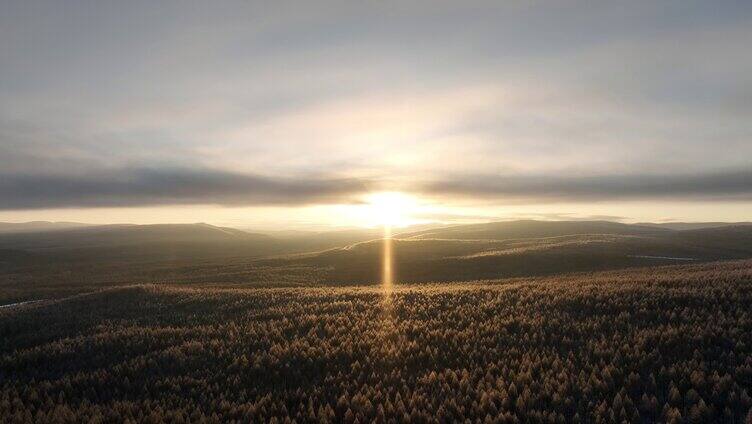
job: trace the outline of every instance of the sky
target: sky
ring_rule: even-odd
[[[108,2],[0,1],[0,221],[62,220],[96,223],[202,222],[248,228],[319,228],[372,225],[397,208],[396,224],[431,222],[461,223],[501,219],[604,219],[624,221],[752,221],[752,2],[742,1],[489,1],[346,1]]]

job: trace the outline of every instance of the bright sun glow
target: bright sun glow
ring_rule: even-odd
[[[394,192],[382,192],[369,195],[366,199],[366,204],[364,208],[365,218],[369,225],[376,226],[403,227],[416,223],[415,219],[410,215],[416,211],[418,206],[415,199],[402,193]]]

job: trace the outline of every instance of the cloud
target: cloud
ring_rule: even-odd
[[[352,203],[370,191],[388,188],[388,183],[378,179],[311,177],[275,177],[197,168],[120,168],[74,173],[0,173],[0,210],[10,210],[94,207],[125,207],[162,205],[287,206]],[[752,201],[752,170],[744,169],[709,173],[686,174],[594,175],[577,176],[557,175],[457,175],[449,178],[417,184],[406,189],[416,194],[427,195],[444,200],[463,197],[480,200],[502,200],[507,203],[538,204],[565,202],[592,202],[622,200],[665,199],[678,200],[703,199]]]
[[[154,205],[213,204],[228,206],[270,205],[301,205],[315,203],[326,203],[347,202],[368,189],[368,182],[356,179],[300,178],[276,178],[202,169],[121,169],[112,171],[104,170],[75,174],[0,174],[0,210],[81,207],[124,207]]]
[[[506,201],[538,203],[570,201],[634,200],[647,199],[683,199],[704,198],[752,201],[752,169],[740,169],[736,170],[691,174],[596,175],[577,176],[557,175],[466,175],[424,184],[423,191],[428,194],[447,196],[464,196],[469,197],[502,199]]]

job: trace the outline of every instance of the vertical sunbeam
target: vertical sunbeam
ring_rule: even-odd
[[[385,223],[384,228],[383,246],[382,255],[382,288],[387,301],[390,299],[393,287],[393,262],[392,239],[391,225]]]
[[[379,336],[383,342],[379,344],[379,349],[380,353],[379,357],[380,371],[385,372],[391,368],[394,360],[395,361],[400,357],[398,348],[406,343],[400,343],[400,338],[398,329],[395,319],[393,284],[394,284],[394,257],[392,231],[391,224],[385,223],[383,228],[382,251],[382,288],[380,318],[378,321],[378,326]]]

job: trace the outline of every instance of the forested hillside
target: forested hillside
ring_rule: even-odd
[[[752,407],[752,262],[741,261],[563,276],[435,285],[355,288],[349,287],[229,289],[143,285],[114,288],[60,300],[0,309],[0,414],[6,422],[400,422],[691,422],[743,422]]]

